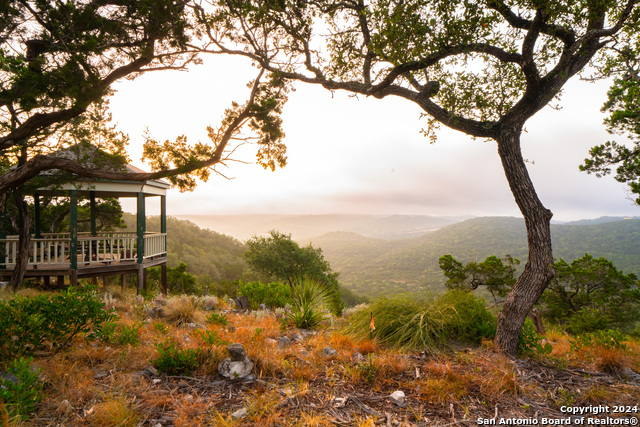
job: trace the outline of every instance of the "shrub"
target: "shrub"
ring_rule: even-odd
[[[140,329],[144,326],[144,322],[138,322],[132,325],[121,325],[114,321],[107,321],[103,326],[97,335],[103,341],[107,343],[114,344],[137,346],[140,342]]]
[[[331,295],[329,290],[318,283],[310,279],[301,279],[294,282],[291,288],[291,311],[287,313],[287,317],[296,327],[304,329],[314,329],[323,321],[327,318],[324,313],[324,308],[331,304]]]
[[[441,307],[445,316],[445,327],[448,332],[448,336],[462,342],[467,342],[476,344],[480,344],[483,338],[491,338],[495,336],[497,325],[496,317],[486,309],[485,303],[483,299],[477,297],[471,292],[460,290],[453,290],[446,293],[438,299],[437,305]]]
[[[26,419],[28,414],[34,411],[36,404],[42,400],[42,394],[41,385],[38,379],[39,375],[39,370],[33,370],[30,365],[32,358],[19,358],[13,360],[9,365],[7,369],[7,375],[4,377],[0,376],[0,399],[5,403],[9,416]]]
[[[595,357],[597,368],[605,372],[612,374],[619,373],[625,365],[625,358],[629,348],[625,342],[628,339],[622,333],[616,330],[600,330],[595,332],[579,335],[570,341],[570,351],[577,354],[582,359],[590,359]]]
[[[266,306],[271,308],[284,307],[288,301],[291,295],[291,289],[289,286],[282,283],[276,282],[265,284],[258,282],[251,282],[249,283],[244,283],[239,286],[238,293],[241,296],[246,296],[249,302],[249,308],[253,310],[257,310],[261,304],[265,304]]]
[[[620,331],[614,330],[601,330],[590,333],[586,333],[578,336],[570,340],[570,349],[574,352],[589,347],[598,346],[607,349],[612,349],[627,350],[627,346],[624,342],[628,339]]]
[[[229,324],[229,322],[226,316],[227,315],[215,313],[210,313],[206,318],[207,323],[215,324],[224,326]]]
[[[549,343],[542,344],[542,337],[537,334],[533,322],[530,318],[526,318],[522,329],[519,338],[518,350],[519,354],[532,354],[536,353],[543,354],[551,354],[552,348]]]
[[[71,287],[67,290],[50,296],[41,295],[30,297],[16,297],[7,301],[0,301],[0,329],[7,339],[0,340],[0,362],[11,360],[17,357],[33,355],[35,351],[42,350],[48,347],[56,352],[67,345],[77,334],[88,332],[92,330],[99,331],[104,323],[115,318],[114,312],[103,310],[104,303],[98,299],[94,287],[85,286],[78,288]]]
[[[177,344],[172,341],[157,344],[157,349],[159,354],[157,358],[152,361],[152,364],[158,371],[166,373],[169,375],[189,375],[200,367],[210,356],[210,352],[206,350],[189,348],[185,349],[177,348]]]
[[[640,317],[640,290],[637,276],[633,274],[626,274],[616,268],[611,261],[586,254],[581,258],[573,261],[569,264],[561,259],[555,263],[556,274],[544,292],[540,300],[541,311],[549,321],[563,325],[567,331],[573,334],[608,329],[618,329],[633,330],[634,322]]]
[[[225,340],[221,339],[219,335],[215,331],[203,330],[194,330],[194,335],[198,336],[205,344],[210,346],[215,345],[229,345],[230,343]]]

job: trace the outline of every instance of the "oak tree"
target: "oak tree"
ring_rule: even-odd
[[[503,259],[493,256],[489,256],[482,262],[471,261],[465,265],[458,261],[450,255],[444,255],[439,260],[439,265],[447,279],[445,286],[449,289],[474,290],[481,286],[485,287],[491,294],[496,305],[498,304],[498,297],[505,297],[511,289],[516,280],[516,266],[521,262],[507,254]]]
[[[344,90],[354,94],[379,98],[395,96],[418,105],[429,118],[428,133],[441,124],[476,138],[495,140],[507,181],[526,223],[529,253],[524,270],[507,297],[499,317],[495,343],[498,348],[514,356],[517,352],[519,335],[525,318],[554,275],[550,230],[551,211],[544,206],[537,194],[521,152],[520,140],[526,121],[558,97],[563,86],[590,63],[599,61],[598,54],[616,39],[627,37],[636,29],[640,15],[636,0],[614,1],[582,0],[565,1],[481,0],[309,0],[214,0],[196,10],[209,38],[203,51],[249,57],[258,65],[286,79],[319,85],[329,90]]]
[[[258,70],[245,103],[234,103],[226,112],[220,125],[209,127],[210,143],[187,144],[186,137],[160,143],[150,138],[145,146],[145,154],[156,172],[126,174],[123,170],[54,154],[76,143],[74,136],[79,134],[79,122],[91,121],[91,109],[111,94],[111,85],[120,79],[133,78],[145,72],[184,69],[188,64],[198,62],[197,53],[188,45],[191,40],[199,37],[188,0],[90,0],[68,1],[40,0],[8,0],[0,4],[0,173],[0,213],[10,193],[18,214],[21,259],[14,270],[13,288],[19,284],[26,264],[30,222],[28,208],[23,196],[30,185],[38,187],[43,171],[58,171],[70,179],[76,176],[88,178],[123,179],[141,181],[166,177],[183,189],[192,189],[197,178],[206,179],[211,169],[227,159],[229,141],[248,136],[242,134],[244,128],[257,139],[259,161],[269,167],[283,166],[286,161],[278,113],[287,91],[286,83],[277,77],[269,76],[269,85],[263,84],[264,70]],[[86,134],[84,138],[91,154],[98,148],[95,139]]]
[[[248,265],[260,278],[265,283],[276,281],[282,281],[292,287],[299,281],[303,279],[309,279],[319,284],[328,291],[331,300],[332,310],[337,313],[341,312],[342,306],[338,278],[338,274],[331,269],[330,264],[326,261],[320,248],[315,248],[310,244],[304,247],[293,241],[290,234],[282,233],[276,230],[271,230],[268,236],[254,236],[245,243],[247,248],[244,257]]]
[[[608,93],[608,98],[601,110],[609,114],[604,121],[609,133],[628,139],[624,142],[608,141],[592,148],[589,153],[591,157],[586,159],[580,170],[595,174],[599,177],[611,174],[614,166],[615,172],[614,178],[619,182],[628,184],[632,199],[639,206],[640,204],[640,44],[636,42],[612,49],[617,54],[611,58],[609,65],[604,71],[609,75],[617,75]]]

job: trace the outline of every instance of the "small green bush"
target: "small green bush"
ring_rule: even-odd
[[[571,316],[567,319],[567,326],[566,328],[568,332],[575,335],[597,331],[606,329],[610,322],[610,320],[599,310],[586,307],[583,307],[576,313]]]
[[[7,339],[0,340],[0,364],[18,357],[33,355],[36,351],[45,349],[45,344],[50,345],[55,353],[68,345],[76,335],[94,330],[98,332],[104,323],[115,318],[113,311],[104,311],[104,304],[97,296],[94,287],[85,286],[76,288],[72,287],[65,291],[49,296],[42,295],[31,297],[15,297],[9,300],[0,301],[0,330]]]
[[[126,325],[121,325],[114,321],[109,321],[104,323],[101,329],[96,335],[105,343],[136,346],[140,344],[140,331],[144,325],[144,322],[138,322],[130,326]]]
[[[229,345],[230,343],[220,338],[218,334],[214,331],[204,330],[196,330],[193,335],[199,336],[206,345]]]
[[[210,313],[206,318],[206,322],[212,324],[222,325],[223,326],[228,325],[229,322],[226,316],[227,315],[215,313]]]
[[[530,355],[535,353],[542,354],[550,354],[553,349],[549,343],[542,344],[542,336],[538,335],[532,320],[530,318],[526,318],[519,337],[518,353],[522,355]]]
[[[445,329],[447,329],[449,339],[455,339],[462,342],[466,342],[475,344],[479,344],[483,338],[491,338],[495,336],[497,325],[497,318],[490,312],[486,308],[484,300],[475,296],[472,292],[461,290],[451,290],[440,297],[437,301],[437,305],[442,308],[445,319]]]
[[[32,358],[17,358],[10,362],[7,369],[7,373],[16,378],[11,379],[0,377],[0,397],[4,402],[10,417],[18,417],[24,419],[28,419],[28,414],[34,411],[36,406],[42,399],[42,387],[39,381],[39,370],[33,370],[30,365]]]
[[[166,373],[169,375],[189,375],[200,367],[210,356],[210,351],[206,350],[189,348],[185,349],[178,348],[176,343],[172,341],[157,344],[157,349],[159,354],[157,358],[152,361],[152,365],[160,372]]]
[[[624,342],[628,340],[624,334],[617,330],[599,330],[594,332],[582,334],[570,340],[570,351],[574,352],[584,348],[598,346],[607,349],[627,350],[628,346]]]
[[[250,282],[248,283],[244,283],[239,286],[238,293],[241,296],[246,296],[249,302],[249,308],[253,310],[257,310],[261,304],[265,304],[266,306],[271,308],[284,307],[289,300],[291,295],[291,289],[289,286],[282,283],[276,282],[265,284],[258,282]]]

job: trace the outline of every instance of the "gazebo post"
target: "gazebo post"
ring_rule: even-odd
[[[69,217],[70,241],[70,286],[77,286],[77,275],[78,271],[77,252],[78,235],[77,220],[77,190],[70,190],[70,213]]]
[[[34,198],[34,230],[35,238],[37,239],[41,238],[41,219],[40,198],[39,193],[35,191]]]
[[[0,239],[6,239],[7,235],[7,224],[6,207],[0,214]],[[6,264],[6,252],[8,249],[8,243],[5,243],[5,250],[0,252],[0,269],[6,269],[5,262]]]
[[[143,264],[144,258],[144,235],[146,227],[145,206],[145,200],[144,193],[138,191],[137,196],[137,272],[137,293],[139,294],[143,288],[144,276],[143,272],[144,270]]]
[[[96,216],[96,196],[95,191],[90,191],[90,229],[92,237],[97,235]]]
[[[165,194],[160,196],[161,206],[161,233],[165,234],[164,247],[164,254],[165,262],[161,266],[161,281],[162,291],[165,296],[167,295],[167,265],[166,260],[167,256],[166,251],[167,250],[166,245],[167,222],[166,219],[167,213],[166,198]]]

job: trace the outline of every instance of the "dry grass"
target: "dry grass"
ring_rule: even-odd
[[[88,424],[98,427],[109,427],[113,426],[132,427],[137,426],[141,419],[140,414],[136,411],[135,398],[130,399],[122,395],[108,396],[101,402],[94,405],[89,411],[87,418]]]
[[[258,316],[227,312],[228,326],[206,324],[205,329],[189,327],[186,323],[198,323],[206,315],[190,297],[175,297],[167,300],[166,307],[175,315],[146,321],[139,329],[140,344],[122,345],[77,339],[70,350],[49,358],[36,359],[35,365],[41,368],[46,395],[37,412],[25,425],[101,426],[151,424],[164,416],[174,426],[237,426],[260,425],[325,426],[343,423],[356,426],[401,425],[442,424],[493,416],[496,406],[514,416],[532,416],[535,411],[560,414],[558,404],[614,404],[637,403],[640,386],[609,375],[625,367],[640,368],[640,343],[631,341],[626,352],[587,348],[580,354],[570,352],[569,336],[550,330],[546,338],[553,346],[553,354],[524,363],[493,353],[490,345],[467,351],[434,354],[407,353],[386,350],[371,340],[359,340],[336,331],[339,326],[326,328],[284,349],[272,341],[284,335],[291,337],[296,330],[282,330],[277,315],[262,313]],[[150,377],[139,374],[157,355],[156,344],[168,340],[179,342],[181,348],[210,349],[211,356],[190,378]],[[242,343],[255,365],[256,383],[206,386],[221,380],[216,366],[227,354],[224,342]],[[119,314],[118,325],[138,325],[144,318],[144,307],[152,304],[128,296],[112,302]],[[404,390],[408,406],[401,408],[389,403],[388,395],[396,390]],[[572,374],[571,369],[605,371],[610,383],[578,373]],[[238,421],[229,416],[243,406],[249,410],[247,418]],[[321,351],[329,345],[339,353],[328,359]],[[356,351],[366,356],[364,361],[354,362],[353,355]],[[207,332],[221,341],[213,344],[206,339]],[[542,371],[548,383],[538,382]],[[344,407],[336,404],[336,398],[343,399]],[[543,402],[537,408],[530,402]],[[376,416],[362,407],[381,414]]]
[[[162,309],[162,317],[170,323],[178,325],[183,325],[189,323],[203,322],[204,318],[203,314],[199,311],[198,306],[197,299],[193,297],[185,295],[168,298],[166,304]]]

